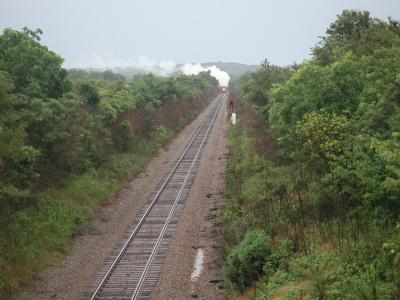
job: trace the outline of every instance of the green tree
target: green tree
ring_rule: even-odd
[[[262,231],[255,230],[247,232],[243,240],[240,244],[233,248],[228,257],[227,265],[225,269],[225,276],[230,284],[236,289],[243,291],[250,286],[251,283],[261,277],[263,273],[263,268],[271,252],[271,241],[269,237],[265,235]]]
[[[29,198],[31,186],[38,174],[35,171],[35,166],[40,152],[27,143],[27,136],[25,129],[27,125],[24,120],[26,115],[17,108],[24,103],[24,98],[19,95],[12,95],[13,85],[7,73],[0,71],[0,179],[0,206],[12,206],[16,207],[22,204]]]
[[[248,78],[241,83],[240,86],[241,94],[243,99],[250,102],[262,107],[269,104],[269,93],[273,85],[275,84],[284,82],[287,78],[289,78],[292,72],[291,68],[284,68],[273,65],[266,59],[262,63],[259,70],[255,72],[250,74]]]
[[[10,76],[14,84],[14,88],[15,92],[34,97],[46,97],[59,98],[66,92],[70,90],[72,86],[67,77],[67,71],[61,67],[63,59],[53,52],[48,50],[47,47],[40,44],[40,36],[42,32],[40,29],[33,31],[25,28],[20,32],[7,28],[0,37],[0,69],[6,71]]]
[[[390,47],[399,41],[399,32],[397,22],[389,19],[390,23],[387,23],[380,20],[371,18],[369,12],[365,11],[348,10],[344,10],[330,26],[326,32],[327,34],[313,50],[314,61],[321,65],[327,65],[339,60],[349,51],[358,56],[369,55],[382,47]]]
[[[93,106],[94,106],[98,104],[100,100],[100,96],[98,91],[95,85],[91,82],[79,82],[77,85],[77,91],[78,95],[82,96],[88,105]]]

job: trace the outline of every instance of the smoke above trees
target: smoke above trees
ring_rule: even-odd
[[[111,70],[125,75],[127,68],[135,73],[153,73],[159,76],[170,76],[175,74],[196,75],[202,72],[210,72],[210,75],[217,79],[220,86],[227,86],[231,76],[226,72],[222,70],[215,65],[208,66],[204,66],[200,63],[194,63],[178,64],[171,60],[164,60],[158,61],[142,54],[135,59],[120,59],[109,53],[102,54],[94,53],[92,54],[82,54],[77,61],[70,63],[66,62],[65,67],[70,68],[103,70]]]

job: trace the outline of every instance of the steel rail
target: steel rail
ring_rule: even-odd
[[[213,125],[215,119],[222,105],[223,101],[221,101],[211,121],[203,138],[190,167],[185,177],[181,187],[174,201],[173,205],[170,210],[169,214],[165,222],[161,232],[153,249],[148,259],[139,281],[131,298],[131,300],[136,300],[139,295],[141,288],[149,270],[151,266],[153,260],[156,254],[174,213],[177,205],[180,199],[187,182],[197,161],[199,155],[204,145],[209,132]]]
[[[200,125],[180,157],[172,170],[156,194],[141,218],[135,228],[130,235],[111,265],[93,293],[90,300],[94,300],[102,289],[116,266],[135,236],[143,224],[148,215],[171,178],[174,174],[176,170],[179,166],[185,155],[188,151],[199,134],[204,125],[209,118],[217,104],[214,104]],[[220,99],[224,96],[220,96],[219,99]],[[220,104],[219,106],[217,110],[219,110]]]

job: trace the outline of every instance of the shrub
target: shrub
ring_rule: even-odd
[[[224,272],[226,280],[230,283],[233,288],[243,292],[254,281],[260,278],[263,273],[263,267],[268,258],[271,253],[271,242],[270,237],[266,236],[262,231],[256,230],[252,231],[248,231],[240,244],[233,248],[228,257],[228,260]]]
[[[290,261],[294,254],[294,245],[292,241],[284,237],[279,243],[273,250],[266,263],[264,267],[264,274],[271,274],[279,268],[283,270],[288,271],[289,269],[289,265]]]
[[[132,150],[134,142],[134,134],[132,124],[127,120],[123,120],[116,131],[112,136],[114,147],[120,151],[121,152],[126,152]]]
[[[77,91],[79,95],[83,97],[86,102],[90,105],[95,105],[100,102],[100,97],[97,89],[95,85],[91,82],[81,82],[77,84]]]

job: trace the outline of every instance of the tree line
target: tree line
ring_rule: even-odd
[[[139,76],[127,83],[121,75],[106,71],[101,75],[73,70],[70,74],[62,67],[63,59],[40,43],[41,31],[24,28],[21,32],[6,28],[0,38],[0,145],[0,172],[1,176],[0,189],[0,206],[23,206],[32,199],[34,189],[51,184],[56,184],[59,178],[71,174],[79,174],[99,165],[112,153],[132,150],[136,139],[140,139],[142,135],[152,135],[157,126],[177,126],[178,124],[157,123],[153,116],[154,112],[162,107],[185,99],[193,105],[195,99],[215,90],[217,83],[208,73],[197,76],[183,76],[160,78],[150,74]],[[140,122],[128,117],[131,112],[140,112],[143,118]]]
[[[297,299],[307,296],[318,299],[394,299],[400,297],[399,264],[400,258],[400,206],[400,23],[390,18],[386,21],[373,18],[365,11],[345,10],[327,29],[326,34],[314,48],[310,59],[298,65],[279,67],[271,64],[266,60],[258,71],[245,76],[231,88],[239,91],[238,98],[242,106],[238,128],[232,129],[231,157],[228,165],[227,188],[227,205],[223,217],[225,221],[225,274],[228,282],[235,290],[244,291],[258,281],[257,298],[264,299],[284,291]]]
[[[8,28],[0,36],[0,297],[9,298],[20,284],[31,280],[39,270],[49,265],[59,253],[67,250],[73,237],[80,229],[82,224],[101,207],[102,203],[119,189],[121,185],[144,167],[153,155],[204,108],[218,91],[218,81],[207,73],[190,76],[180,75],[168,77],[158,77],[150,73],[136,76],[131,80],[110,71],[90,72],[83,70],[67,70],[62,67],[63,59],[40,42],[42,31],[25,28],[20,31]]]

